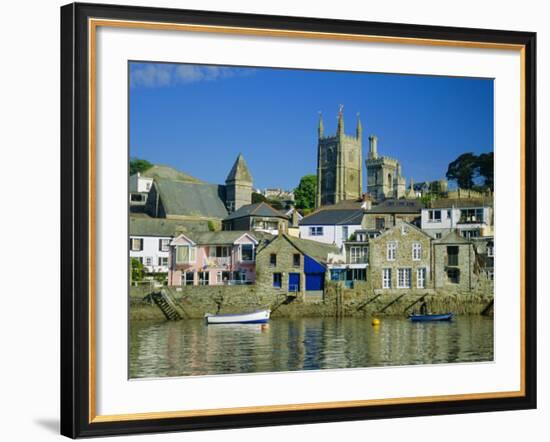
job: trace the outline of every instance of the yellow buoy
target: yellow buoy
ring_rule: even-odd
[[[379,326],[380,324],[380,320],[377,318],[373,318],[372,321],[372,326]]]

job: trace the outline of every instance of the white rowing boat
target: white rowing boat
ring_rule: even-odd
[[[204,317],[208,325],[209,324],[233,324],[237,323],[248,324],[257,324],[268,323],[270,315],[270,310],[260,310],[253,312],[249,313],[235,314],[228,314],[218,315],[206,313]]]

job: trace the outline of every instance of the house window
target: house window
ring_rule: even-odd
[[[241,245],[241,261],[254,261],[254,246],[251,244],[245,244]]]
[[[382,288],[387,289],[391,288],[392,272],[390,268],[385,268],[384,270],[383,268],[382,279]]]
[[[398,273],[397,288],[411,288],[411,269],[409,268],[398,268]]]
[[[144,196],[140,194],[132,193],[130,196],[130,200],[133,202],[142,202],[145,200]]]
[[[314,226],[316,227],[311,227],[309,228],[309,232],[310,236],[322,236],[323,234],[323,227],[319,226]]]
[[[342,237],[344,241],[348,239],[349,238],[348,227],[349,226],[343,226],[342,229]]]
[[[144,261],[146,266],[152,266],[153,264],[153,257],[149,256],[145,257]]]
[[[199,285],[209,285],[209,272],[204,272],[198,272]]]
[[[176,253],[176,264],[187,264],[195,262],[196,258],[196,248],[192,246],[177,246]]]
[[[231,255],[231,247],[225,246],[210,246],[209,251],[210,257],[215,257],[219,258],[226,257],[230,257]]]
[[[458,266],[459,260],[458,258],[459,250],[458,246],[447,246],[447,265],[450,266]]]
[[[459,223],[483,223],[483,208],[475,208],[471,209],[460,209],[460,218]]]
[[[183,275],[183,285],[194,285],[194,272],[185,272]]]
[[[222,271],[217,271],[216,274],[216,283],[218,284],[222,284],[223,282],[223,276]]]
[[[480,236],[480,230],[478,229],[475,229],[471,230],[462,230],[461,233],[462,236],[467,239],[474,238],[476,238]]]
[[[421,260],[422,258],[422,247],[421,243],[413,243],[412,246],[412,260],[417,261]]]
[[[145,185],[146,192],[147,191],[149,191],[151,187],[151,183],[147,182]]]
[[[447,268],[447,273],[448,281],[451,283],[455,284],[459,284],[460,280],[460,272],[458,268],[449,268],[448,270]]]
[[[300,267],[301,263],[301,259],[300,254],[293,254],[293,266],[296,267]]]
[[[131,251],[142,251],[143,249],[143,239],[141,238],[131,238],[130,243]]]
[[[275,254],[270,254],[269,266],[270,265],[272,267],[276,267],[277,263],[277,255]]]
[[[441,239],[442,237],[442,233],[436,233],[435,235],[436,239]]]
[[[441,222],[441,210],[429,210],[428,213],[428,222],[438,223]]]
[[[494,244],[492,243],[488,243],[487,246],[487,256],[490,257],[494,257]]]
[[[394,261],[396,258],[397,243],[392,241],[387,243],[387,260],[390,261]]]
[[[417,288],[425,288],[426,272],[426,268],[418,268],[417,271]]]
[[[353,263],[365,263],[367,262],[368,252],[368,247],[354,246],[353,245],[350,249],[350,262]]]
[[[158,257],[158,266],[159,266],[163,267],[168,266],[168,257]]]
[[[377,217],[376,219],[375,217],[375,224],[376,230],[384,230],[385,228],[385,218],[381,217]]]
[[[277,288],[281,288],[282,282],[282,274],[280,273],[273,273],[273,287]]]
[[[169,251],[169,247],[170,239],[159,239],[159,251],[161,251],[165,252]]]

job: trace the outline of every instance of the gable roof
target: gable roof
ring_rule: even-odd
[[[416,226],[408,222],[400,220],[397,220],[394,226],[384,231],[378,236],[369,240],[370,241],[377,242],[377,240],[382,239],[387,236],[399,229],[399,230],[404,226],[424,236],[428,239],[432,240],[432,237],[424,231]]]
[[[155,185],[159,193],[165,211],[167,215],[177,215],[194,216],[206,218],[216,218],[221,219],[227,216],[227,211],[223,201],[221,195],[224,190],[223,186],[201,183],[195,183],[165,179],[161,178],[155,178]]]
[[[311,240],[303,239],[284,234],[280,234],[271,241],[265,242],[258,250],[259,253],[273,242],[278,241],[286,241],[292,245],[299,252],[312,258],[320,263],[326,264],[328,255],[330,253],[339,253],[339,250],[336,246]]]
[[[457,230],[451,230],[448,234],[441,238],[433,241],[435,245],[436,244],[471,244],[473,243],[469,240],[463,237],[459,234]]]
[[[421,211],[426,205],[419,200],[415,199],[388,199],[366,211],[366,214],[389,213],[409,213],[413,214],[416,213],[420,214]]]
[[[162,165],[153,165],[152,167],[141,173],[141,177],[154,178],[161,178],[165,179],[181,181],[197,183],[204,183],[204,182],[192,176],[185,173],[179,171],[171,167]]]
[[[360,225],[364,211],[361,209],[347,209],[339,210],[322,208],[300,220],[300,225]]]
[[[228,175],[226,179],[226,183],[232,181],[243,181],[251,183],[253,182],[252,176],[242,154],[240,152]]]
[[[187,221],[173,220],[161,218],[152,218],[145,216],[130,216],[129,221],[129,235],[138,236],[157,236],[168,237],[175,236],[177,232],[184,231],[208,231],[208,225],[206,221]]]
[[[199,232],[177,232],[189,240],[198,245],[232,245],[239,239],[244,236],[250,237],[252,241],[258,244],[263,238],[256,235],[256,232],[244,231],[213,231]]]
[[[286,215],[275,209],[268,204],[264,202],[260,202],[243,206],[223,219],[226,220],[230,220],[250,216],[273,217],[281,218],[287,220],[289,219]]]

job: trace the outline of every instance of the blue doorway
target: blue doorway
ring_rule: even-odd
[[[289,273],[288,284],[288,291],[291,292],[299,292],[300,290],[300,273]]]

